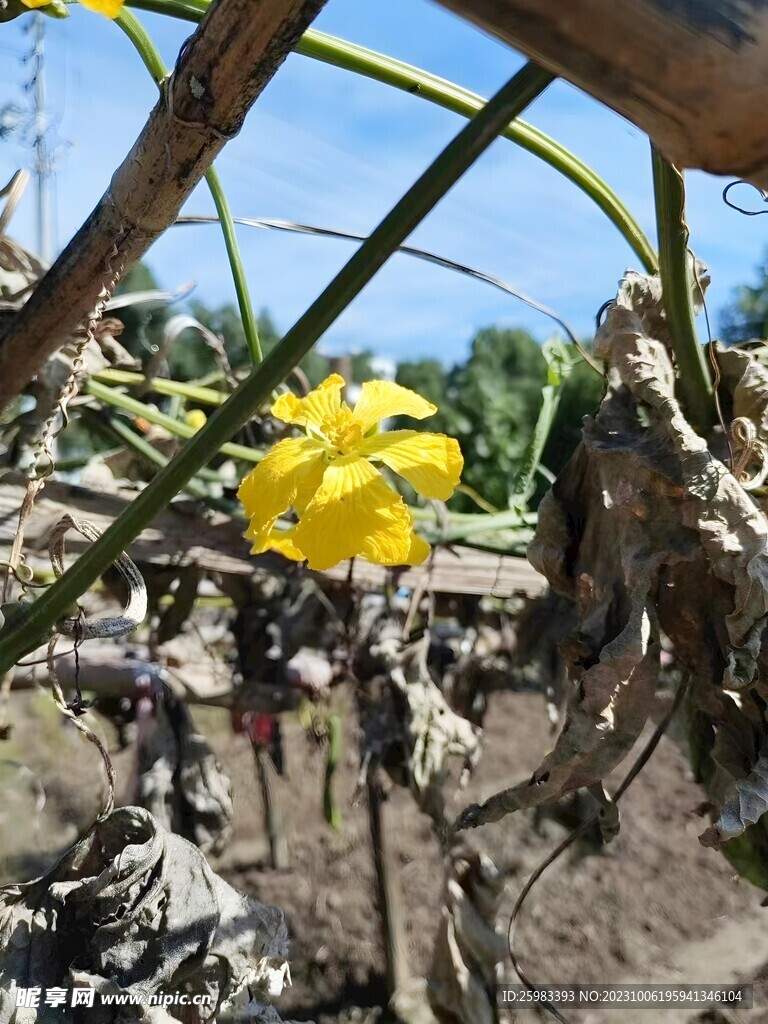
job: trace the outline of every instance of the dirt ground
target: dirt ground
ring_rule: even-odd
[[[597,1011],[568,1014],[569,1021],[687,1021],[768,1023],[768,910],[760,907],[763,893],[738,879],[725,859],[696,841],[705,824],[695,811],[703,799],[676,738],[666,738],[622,802],[621,834],[601,853],[573,847],[536,885],[523,911],[516,942],[526,971],[538,984],[640,982],[721,983],[738,979],[755,982],[755,1009],[726,1015],[685,1011]],[[284,806],[291,861],[289,871],[271,871],[252,752],[246,738],[232,735],[226,713],[205,709],[194,714],[234,781],[236,815],[232,840],[213,866],[233,885],[285,910],[291,932],[293,985],[280,1001],[279,1010],[287,1020],[336,1022],[386,1020],[385,1013],[351,1014],[351,1008],[385,1007],[387,997],[364,798],[356,799],[357,762],[353,724],[348,727],[336,788],[344,820],[342,833],[332,833],[322,818],[323,759],[293,716],[284,721],[285,775],[277,782]],[[14,732],[0,747],[0,881],[32,877],[53,862],[55,851],[70,843],[94,814],[101,777],[97,753],[72,729],[58,720],[44,693],[13,696]],[[409,793],[395,788],[386,806],[386,819],[399,860],[412,973],[419,976],[428,968],[440,901],[442,873],[439,851],[429,820],[418,812]],[[554,742],[542,699],[536,695],[496,694],[488,714],[484,757],[469,786],[454,802],[455,811],[529,774]],[[473,834],[508,878],[508,897],[501,922],[529,872],[567,834],[562,824],[547,818],[536,823],[526,811]],[[124,786],[131,772],[131,750],[114,755],[119,781]],[[37,811],[41,794],[35,775],[45,792],[45,807]],[[542,1020],[531,1011],[516,1019]]]

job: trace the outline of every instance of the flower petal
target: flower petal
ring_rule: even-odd
[[[355,455],[337,458],[327,467],[322,483],[302,516],[293,536],[293,542],[307,557],[311,569],[324,570],[348,558],[360,555],[377,564],[392,565],[406,564],[411,547],[412,527],[410,514],[401,496],[392,490],[378,471],[366,460]]]
[[[123,4],[123,0],[80,0],[83,6],[91,10],[104,15],[109,18],[114,19],[119,15]]]
[[[417,492],[427,498],[446,500],[451,497],[460,480],[463,464],[463,458],[457,441],[445,435],[411,430],[400,430],[379,434],[365,439],[356,446],[355,451],[364,457],[378,459],[409,482]]]
[[[306,426],[311,423],[319,427],[325,419],[341,409],[341,393],[346,383],[339,374],[332,374],[305,397],[299,397],[291,393],[282,394],[273,404],[271,410],[272,415],[285,422],[299,426]]]
[[[295,526],[287,530],[281,531],[272,529],[268,539],[268,549],[278,552],[288,559],[295,561],[304,561],[306,556],[297,548],[293,542],[293,534]]]
[[[251,522],[244,536],[253,542],[252,553],[258,553],[268,548],[270,534],[277,518],[293,505],[305,506],[321,484],[326,464],[324,446],[309,438],[290,438],[277,443],[243,480],[238,490],[238,496]]]
[[[353,410],[354,418],[360,422],[365,434],[382,419],[402,415],[423,419],[432,415],[437,411],[437,407],[413,391],[391,381],[373,380],[362,384],[360,396]]]
[[[414,533],[411,538],[411,544],[406,564],[411,565],[419,565],[423,563],[431,551],[431,547],[429,543],[421,537]]]

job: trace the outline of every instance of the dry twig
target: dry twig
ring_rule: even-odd
[[[183,203],[228,140],[238,134],[248,110],[323,4],[323,0],[218,0],[183,50],[176,68],[134,146],[116,172],[105,195],[0,339],[0,409],[15,396],[96,307],[104,281],[104,267],[110,262],[128,268],[176,218]]]

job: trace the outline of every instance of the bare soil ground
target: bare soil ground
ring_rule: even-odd
[[[684,752],[675,737],[666,737],[622,802],[621,834],[601,853],[573,847],[539,882],[525,906],[518,931],[518,948],[527,972],[537,983],[598,983],[639,982],[720,983],[738,979],[755,981],[755,1010],[725,1014],[684,1011],[601,1011],[568,1015],[573,1022],[612,1021],[768,1022],[768,912],[760,906],[763,893],[737,878],[726,860],[696,841],[705,824],[695,811],[704,796],[691,778]],[[292,984],[279,1006],[285,1018],[330,1022],[387,1018],[383,1015],[350,1016],[351,1007],[385,1007],[387,995],[364,798],[355,799],[357,764],[353,723],[348,727],[342,766],[337,773],[337,798],[344,816],[343,832],[334,834],[322,819],[323,760],[293,717],[284,721],[285,773],[278,785],[284,805],[292,867],[286,871],[271,870],[252,753],[246,738],[233,736],[226,713],[205,709],[194,715],[232,776],[237,813],[232,839],[214,867],[233,885],[285,910],[293,939]],[[60,722],[43,694],[13,696],[14,733],[0,748],[0,881],[37,875],[88,824],[98,804],[101,770],[96,753],[75,731]],[[407,920],[410,966],[416,976],[428,968],[440,901],[443,868],[429,819],[419,813],[409,793],[395,788],[386,807],[387,822],[398,854]],[[452,805],[456,810],[530,774],[553,742],[542,699],[533,695],[495,695],[486,722],[486,753],[472,781]],[[508,878],[508,907],[533,867],[567,834],[560,823],[521,812],[475,834]],[[46,807],[35,812],[39,792],[18,764],[27,764],[46,791]],[[131,770],[131,751],[114,756],[119,779],[124,785]],[[517,1019],[541,1019],[531,1012]]]

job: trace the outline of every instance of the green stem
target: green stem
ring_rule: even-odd
[[[549,383],[542,388],[542,402],[531,439],[526,450],[519,476],[514,483],[512,502],[522,508],[527,508],[535,488],[535,476],[554,423],[561,397],[561,381],[556,384]]]
[[[457,525],[468,524],[471,528],[474,523],[481,521],[491,522],[485,529],[506,528],[510,525],[536,525],[538,517],[536,512],[524,512],[514,509],[509,509],[504,511],[489,513],[474,513],[450,512],[450,524]],[[434,508],[427,506],[409,506],[412,517],[416,522],[430,524],[437,528]],[[515,515],[517,519],[515,523],[514,519]]]
[[[297,53],[336,67],[355,73],[406,92],[464,116],[471,117],[483,107],[485,101],[479,95],[411,65],[336,37],[312,29],[305,32],[296,49]],[[648,273],[658,272],[658,257],[646,235],[616,194],[598,174],[571,152],[543,132],[524,122],[516,120],[501,131],[503,136],[549,164],[593,200],[625,238]],[[195,22],[201,20],[209,4],[202,0],[129,0],[130,6],[178,17]]]
[[[257,322],[254,312],[230,206],[215,167],[211,166],[204,175],[215,205],[225,243],[228,259],[236,293],[239,310],[245,336],[253,367],[258,365],[264,360],[260,341]]]
[[[563,387],[574,365],[567,345],[556,338],[541,346],[547,365],[547,382],[542,389],[542,402],[531,439],[526,449],[522,465],[513,485],[511,504],[518,509],[526,509],[535,489],[535,476],[540,465],[546,445],[552,430],[559,405]]]
[[[231,211],[217,171],[212,165],[205,174],[205,179],[214,202],[221,228],[234,285],[242,323],[253,366],[259,365],[263,358],[256,318],[254,313]],[[145,29],[134,15],[124,7],[116,20],[133,44],[156,83],[160,86],[169,73],[160,55]]]
[[[357,296],[397,249],[514,117],[518,116],[553,81],[552,73],[529,63],[489,101],[486,107],[464,127],[392,209],[276,347],[149,484],[90,548],[31,607],[19,611],[0,633],[0,676],[10,669],[53,626],[119,555],[233,434],[237,432]]]
[[[156,449],[140,435],[136,434],[120,417],[111,417],[105,420],[94,410],[84,407],[81,411],[81,416],[86,423],[105,438],[113,442],[117,440],[124,449],[126,445],[134,451],[138,457],[151,466],[162,467],[168,463],[169,459]],[[196,498],[207,502],[208,494],[206,488],[193,478],[187,483],[185,490]],[[201,470],[200,472],[210,472],[214,476],[214,472]]]
[[[472,117],[486,102],[477,94],[406,63],[316,30],[307,30],[298,44],[296,52],[327,64],[359,74],[417,96],[463,116]],[[567,178],[594,201],[619,230],[649,273],[656,272],[658,264],[655,251],[640,227],[607,183],[579,158],[553,139],[526,122],[516,120],[508,125],[501,135],[543,160]]]
[[[218,406],[224,404],[228,397],[228,393],[215,389],[184,381],[177,381],[173,379],[154,377],[151,382],[151,391],[168,396],[179,396],[199,404]],[[111,368],[107,368],[93,374],[91,379],[106,384],[115,384],[128,386],[145,384],[147,377],[142,373]]]
[[[150,74],[159,87],[169,73],[160,55],[144,27],[131,11],[123,7],[115,21],[132,43]],[[177,4],[178,0],[173,0]]]
[[[495,532],[500,530],[513,529],[524,529],[526,524],[520,511],[514,509],[494,514],[470,514],[462,520],[451,517],[446,527],[438,526],[428,523],[420,523],[419,533],[435,543],[444,542],[455,542],[475,535]]]
[[[114,388],[108,387],[91,378],[86,384],[85,390],[101,402],[130,413],[134,416],[144,418],[149,422],[161,427],[173,435],[188,440],[198,433],[195,428],[177,420],[142,402]],[[236,459],[257,463],[263,458],[263,453],[252,448],[231,442],[225,442],[210,456],[220,453]]]
[[[696,333],[691,266],[691,257],[688,246],[689,233],[685,218],[685,195],[683,174],[667,161],[656,148],[652,147],[653,177],[659,247],[660,273],[664,305],[679,373],[681,391],[686,411],[693,425],[702,432],[714,423],[714,407],[712,387],[704,349],[699,343]]]
[[[125,420],[117,416],[109,416],[105,424],[114,437],[131,448],[149,463],[162,468],[169,462],[169,458],[155,448],[143,437],[131,429]],[[201,467],[196,477],[207,482],[221,484],[221,479],[216,471]],[[208,494],[207,490],[195,482],[194,477],[187,486],[187,490],[196,497],[207,500]]]

